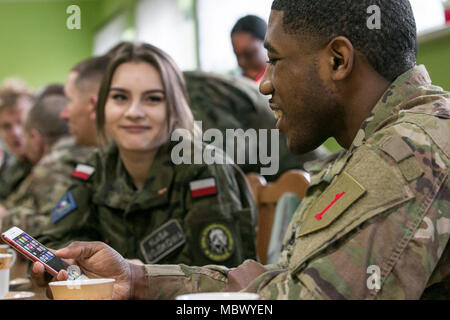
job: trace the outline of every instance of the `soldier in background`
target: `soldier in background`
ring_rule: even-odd
[[[54,90],[47,90],[41,94],[29,112],[24,124],[25,141],[24,146],[26,156],[33,166],[32,171],[19,186],[4,202],[4,210],[1,229],[5,230],[13,226],[18,226],[33,235],[40,232],[50,224],[50,211],[63,195],[71,183],[71,174],[74,170],[77,163],[85,161],[95,149],[86,147],[79,147],[75,145],[74,140],[70,135],[66,121],[60,119],[60,114],[65,107],[67,100],[63,94],[53,94]]]
[[[243,76],[254,81],[255,83],[259,84],[267,65],[267,52],[264,48],[263,44],[265,35],[267,30],[267,23],[262,19],[253,15],[248,15],[239,19],[232,28],[231,35],[232,46],[238,62],[239,66],[242,70]]]
[[[425,67],[416,65],[417,46],[416,25],[409,0],[364,0],[345,2],[326,0],[274,0],[265,44],[269,52],[270,64],[261,82],[260,91],[273,97],[271,105],[279,119],[278,125],[286,135],[290,150],[299,153],[312,150],[332,135],[346,150],[317,165],[310,186],[287,231],[278,264],[263,266],[253,261],[247,261],[235,269],[214,266],[198,267],[174,266],[138,266],[126,263],[114,250],[102,243],[76,243],[55,253],[60,257],[71,259],[90,277],[116,278],[113,299],[171,299],[180,294],[223,290],[255,292],[263,299],[422,299],[435,298],[450,299],[449,241],[450,231],[450,94],[432,83]],[[383,27],[372,31],[366,27],[367,8],[376,2],[383,14]],[[34,264],[32,277],[36,284],[45,285],[43,264]],[[67,279],[67,272],[60,271],[57,280]]]
[[[25,157],[22,122],[26,114],[33,103],[34,97],[30,89],[20,81],[15,79],[11,79],[4,82],[0,88],[0,137],[7,147],[9,152],[3,149],[3,160],[0,166],[0,204],[10,194],[16,189],[19,184],[23,181],[30,171],[32,166],[30,162]]]

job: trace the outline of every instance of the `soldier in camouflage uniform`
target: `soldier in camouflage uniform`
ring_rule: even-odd
[[[50,225],[50,215],[55,203],[63,196],[72,182],[71,175],[78,163],[83,162],[95,151],[95,148],[81,147],[75,145],[73,137],[68,136],[62,138],[52,146],[50,152],[41,159],[33,168],[31,172],[19,186],[17,190],[8,197],[4,204],[10,214],[2,220],[2,230],[6,230],[13,226],[17,226],[26,231],[32,235],[40,233]]]
[[[185,96],[172,96],[182,92],[184,86],[182,76],[165,53],[151,46],[127,44],[110,65],[100,91],[97,112],[97,131],[104,134],[107,129],[111,141],[105,149],[99,152],[89,161],[78,166],[73,173],[74,183],[51,213],[53,226],[36,238],[48,247],[57,248],[65,245],[74,240],[94,240],[105,241],[128,259],[137,259],[151,263],[183,263],[200,265],[214,263],[236,266],[248,258],[255,258],[255,235],[256,215],[254,202],[242,171],[233,164],[220,165],[192,164],[175,165],[171,157],[174,144],[165,133],[165,127],[158,127],[158,121],[151,114],[144,117],[144,112],[158,108],[170,109],[168,133],[174,131],[169,127],[174,123],[181,128],[192,128],[193,120]],[[135,84],[119,90],[111,89],[105,85],[118,86],[110,83],[116,70],[121,84],[120,68],[134,65],[123,61],[150,60],[149,56],[158,61],[158,66],[167,78],[176,79],[164,84],[164,99],[157,84],[152,85],[153,78],[138,82],[149,85],[145,92],[158,91],[141,102],[128,107],[128,102],[133,98],[123,92],[134,89]],[[147,152],[147,148],[157,151],[141,185],[132,173],[123,145],[134,149],[135,154]],[[110,119],[115,103],[120,104],[122,110],[128,110],[118,131],[103,119]],[[148,117],[156,136],[146,136],[146,131],[136,140],[136,129],[130,134],[122,128],[131,124],[143,126]],[[137,76],[149,75],[153,64],[141,62],[138,70],[134,70]],[[216,149],[216,157],[225,157],[220,150]],[[140,143],[151,143],[151,147],[142,147]],[[166,100],[175,99],[172,106]],[[131,145],[137,140],[140,146]]]
[[[10,194],[3,204],[8,215],[2,219],[1,230],[6,230],[13,226],[18,226],[33,235],[42,232],[50,223],[50,213],[55,204],[64,194],[71,183],[71,175],[77,163],[85,161],[95,149],[76,146],[73,138],[68,133],[67,123],[58,116],[65,106],[67,99],[62,95],[49,95],[38,100],[28,114],[25,124],[25,146],[27,157],[35,164],[30,173],[18,187],[16,191]],[[39,140],[34,140],[35,136],[40,136]],[[48,123],[52,124],[51,128]]]
[[[433,84],[424,66],[415,66],[416,44],[416,30],[412,11],[408,0],[375,1],[384,13],[383,28],[375,33],[365,32],[359,23],[365,23],[365,13],[372,0],[337,3],[333,1],[274,0],[266,41],[271,63],[261,83],[261,92],[272,95],[272,108],[282,115],[278,124],[287,135],[289,148],[296,150],[319,143],[327,137],[318,137],[311,123],[311,136],[296,136],[296,127],[288,122],[307,124],[307,119],[297,118],[291,113],[305,109],[314,97],[316,114],[311,114],[312,119],[320,115],[328,104],[334,107],[324,112],[329,118],[320,118],[329,130],[336,118],[340,124],[350,119],[339,114],[340,109],[332,103],[343,98],[344,104],[339,106],[354,111],[350,115],[354,120],[363,117],[352,130],[339,128],[335,133],[337,140],[347,149],[320,163],[311,164],[312,179],[306,195],[293,217],[283,242],[283,249],[277,264],[264,266],[249,260],[233,270],[219,266],[189,267],[185,265],[167,266],[136,266],[125,263],[111,248],[101,243],[76,243],[56,253],[61,257],[75,260],[88,276],[114,277],[118,281],[114,299],[173,299],[179,294],[222,290],[256,292],[263,299],[408,299],[449,298],[450,182],[449,178],[450,94]],[[349,38],[332,36],[328,45],[320,50],[318,56],[308,57],[316,44],[310,39],[303,39],[301,47],[295,42],[305,24],[312,35],[318,30],[332,34],[347,34]],[[317,14],[329,17],[328,13],[347,18],[343,26],[318,19]],[[292,105],[298,91],[283,91],[293,82],[304,93],[303,104]],[[43,284],[43,267],[35,264],[32,277],[37,284]],[[321,64],[322,80],[307,67],[315,60]],[[311,82],[316,84],[309,90],[320,90],[322,95],[304,91]],[[340,84],[336,88],[325,90],[323,82]],[[68,278],[64,271],[58,274],[57,280]],[[392,64],[377,64],[377,58],[384,62],[392,60]],[[356,55],[352,42],[362,50]],[[362,59],[361,53],[375,60]],[[353,83],[348,88],[341,80]],[[101,260],[105,264],[93,269]]]
[[[31,106],[34,98],[31,92],[25,85],[18,81],[14,80],[7,80],[0,88],[0,137],[4,143],[8,146],[10,154],[4,151],[3,165],[0,165],[0,204],[10,194],[14,191],[30,172],[32,167],[31,163],[24,156],[22,128],[22,120]]]

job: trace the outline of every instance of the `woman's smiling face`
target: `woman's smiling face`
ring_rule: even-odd
[[[115,141],[119,149],[130,151],[138,151],[147,152],[153,150],[162,144],[168,139],[167,108],[165,93],[160,74],[154,66],[146,62],[128,62],[120,65],[115,71],[112,79],[108,97],[105,107],[105,126],[106,132],[109,138]]]

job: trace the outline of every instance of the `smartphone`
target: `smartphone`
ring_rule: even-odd
[[[60,270],[67,270],[70,265],[57,256],[47,248],[37,241],[32,237],[18,227],[13,227],[2,234],[2,239],[20,253],[29,259],[34,262],[38,261],[42,263],[47,271],[53,276],[56,276]]]

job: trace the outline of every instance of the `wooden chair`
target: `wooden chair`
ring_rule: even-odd
[[[304,198],[309,183],[307,174],[300,170],[291,170],[286,172],[276,181],[268,184],[265,179],[260,175],[255,173],[250,173],[246,175],[247,180],[252,190],[258,211],[258,228],[256,238],[256,251],[261,263],[264,264],[267,262],[267,252],[271,236],[272,229],[274,221],[275,209],[278,200],[284,193],[289,192],[294,193],[298,196],[300,200]]]

